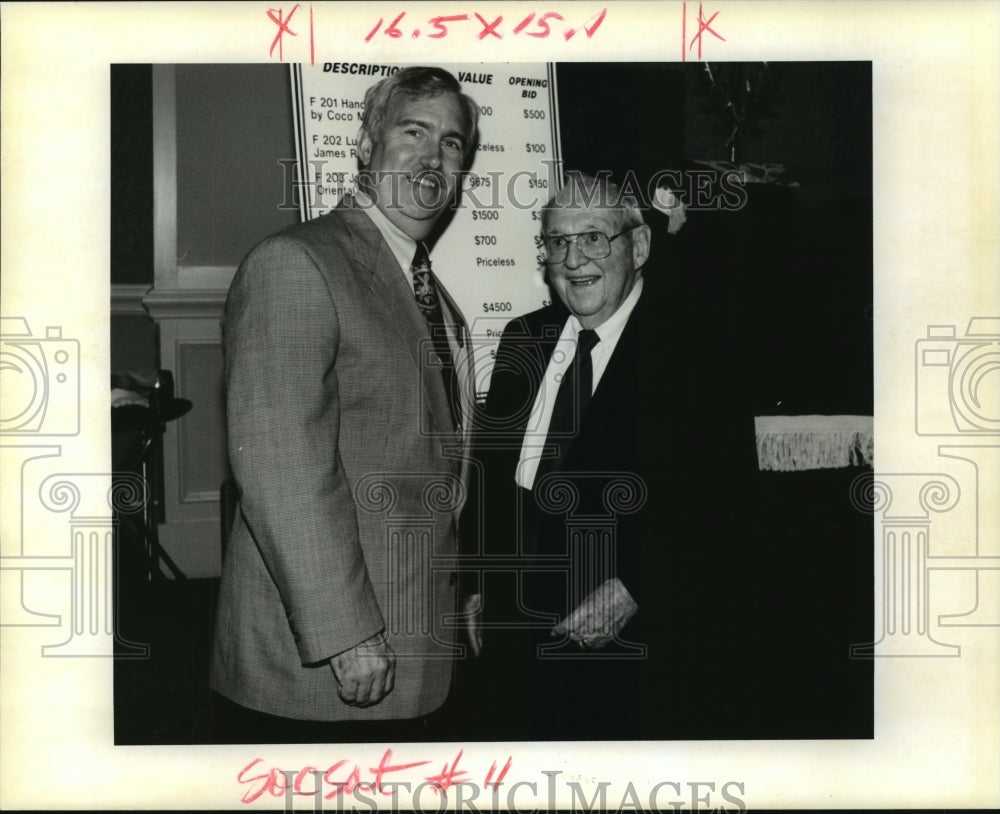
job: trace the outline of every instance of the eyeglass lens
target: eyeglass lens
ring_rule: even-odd
[[[593,231],[573,235],[557,236],[545,239],[544,243],[546,250],[547,259],[551,262],[561,262],[567,256],[570,243],[575,242],[579,251],[586,257],[593,260],[602,259],[610,254],[610,240],[603,232]]]

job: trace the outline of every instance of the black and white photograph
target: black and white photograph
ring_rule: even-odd
[[[0,808],[15,810],[671,810],[997,808],[1000,668],[1000,522],[992,496],[1000,486],[998,188],[1000,4],[989,2],[554,2],[516,3],[0,4],[0,223]]]
[[[873,733],[872,586],[872,516],[857,496],[871,479],[873,455],[871,65],[863,62],[707,63],[565,63],[537,66],[385,66],[332,63],[317,69],[272,65],[112,65],[112,284],[131,286],[144,310],[112,315],[113,410],[122,460],[151,477],[153,507],[125,524],[119,546],[120,640],[151,643],[151,658],[116,661],[116,743],[766,739],[871,738]],[[322,182],[333,176],[353,185],[335,204]],[[300,205],[318,187],[329,199],[322,215]],[[526,136],[510,120],[542,124]],[[323,134],[330,120],[346,134]]]

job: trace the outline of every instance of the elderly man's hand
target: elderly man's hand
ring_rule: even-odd
[[[335,656],[330,660],[330,665],[339,685],[338,695],[345,703],[353,706],[364,707],[377,704],[393,689],[396,656],[381,632],[350,649]]]
[[[634,616],[639,608],[621,581],[616,577],[604,582],[593,591],[564,619],[552,629],[552,635],[566,635],[586,648],[600,648],[608,644]]]

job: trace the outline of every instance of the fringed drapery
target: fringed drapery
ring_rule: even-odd
[[[756,418],[756,442],[759,468],[764,471],[792,471],[865,465],[872,466],[874,450],[873,431],[873,418],[868,416],[836,415],[805,415],[801,416],[762,416]]]

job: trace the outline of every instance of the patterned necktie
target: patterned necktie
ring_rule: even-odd
[[[565,372],[557,393],[546,439],[546,445],[556,445],[557,453],[555,458],[549,457],[540,459],[534,482],[538,482],[543,475],[560,469],[573,439],[579,432],[593,389],[593,367],[591,351],[601,339],[593,329],[583,329],[578,334],[576,354]]]
[[[459,408],[459,398],[458,381],[455,370],[453,358],[437,289],[437,285],[426,248],[422,242],[418,242],[411,268],[416,302],[428,324],[434,350],[441,364],[441,372],[453,421],[456,428],[461,427],[461,412]]]

